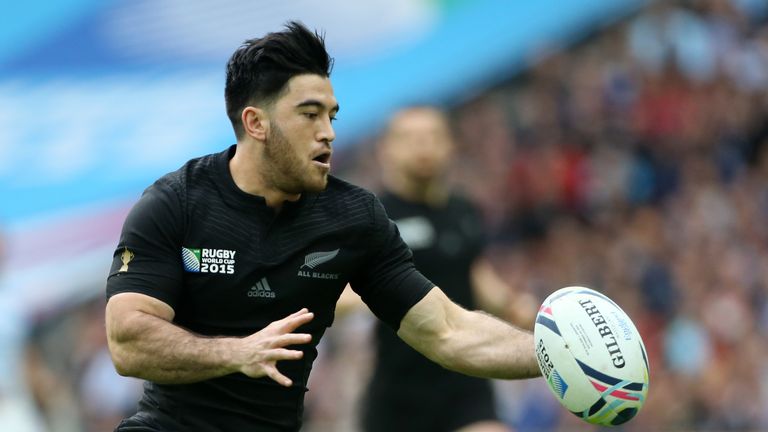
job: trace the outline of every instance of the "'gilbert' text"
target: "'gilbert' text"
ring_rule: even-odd
[[[588,299],[580,300],[578,302],[586,312],[597,329],[604,342],[612,361],[613,365],[618,368],[623,368],[625,365],[625,361],[622,353],[614,335],[610,327],[606,322],[605,319],[594,303]]]

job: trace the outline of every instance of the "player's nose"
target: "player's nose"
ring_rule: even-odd
[[[336,136],[335,131],[329,118],[327,121],[323,122],[322,127],[318,130],[316,138],[318,142],[323,142],[329,145],[334,141]]]

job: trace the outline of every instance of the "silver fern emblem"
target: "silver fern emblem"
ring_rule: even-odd
[[[329,261],[336,257],[341,249],[337,249],[332,251],[318,252],[311,253],[306,255],[304,263],[302,267],[307,267],[311,269],[315,269],[319,265]]]

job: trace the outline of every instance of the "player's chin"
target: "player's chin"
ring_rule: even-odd
[[[328,181],[328,174],[326,173],[319,176],[315,176],[311,180],[306,182],[305,187],[306,192],[320,192],[326,189]]]
[[[419,182],[423,182],[430,181],[439,175],[440,175],[440,170],[433,166],[425,165],[422,169],[416,168],[410,171],[410,177],[415,181]]]

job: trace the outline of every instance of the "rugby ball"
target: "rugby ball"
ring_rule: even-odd
[[[550,389],[558,401],[568,410],[586,422],[606,426],[620,425],[635,417],[643,405],[648,393],[650,370],[645,348],[640,335],[631,320],[619,306],[604,294],[586,287],[573,286],[559,289],[545,299],[537,315],[534,330],[535,349],[539,367]]]

